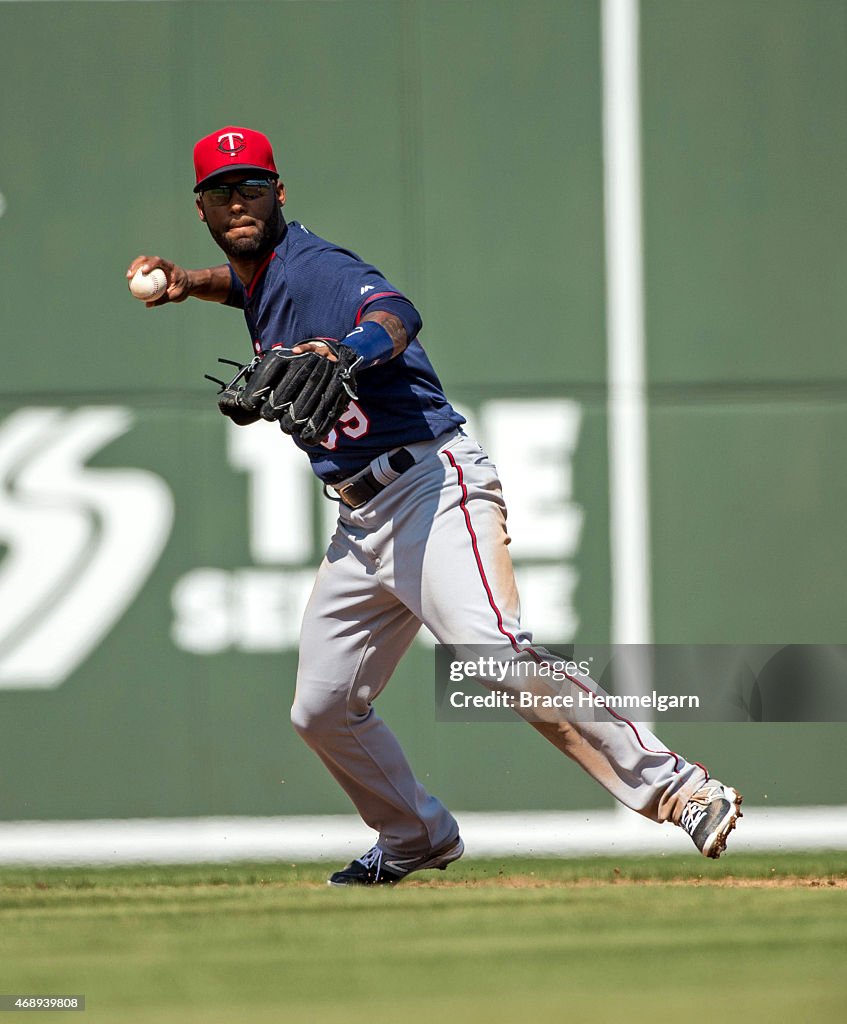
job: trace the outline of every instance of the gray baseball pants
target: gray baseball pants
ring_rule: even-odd
[[[532,635],[521,626],[518,594],[508,547],[505,505],[496,468],[477,442],[460,432],[410,446],[417,463],[356,511],[341,504],[337,528],[321,566],[303,619],[296,693],[291,715],[294,726],[350,797],[364,821],[379,833],[379,844],[390,856],[420,856],[451,841],[460,829],[447,808],[417,781],[398,741],[372,706],[424,622],[442,644],[507,646],[517,652],[532,647]],[[555,719],[530,723],[623,804],[655,821],[678,821],[685,803],[707,778],[704,768],[666,749],[650,731],[609,711],[602,721],[566,720],[561,710]]]

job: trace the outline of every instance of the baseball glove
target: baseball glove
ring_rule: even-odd
[[[238,371],[230,381],[226,382],[208,374],[204,375],[206,379],[211,381],[219,386],[218,397],[218,406],[220,411],[238,425],[245,426],[257,422],[261,417],[258,412],[249,411],[242,406],[240,400],[244,388],[238,386],[240,380],[250,381],[254,368],[258,365],[258,356],[250,364],[246,365],[229,359],[219,358],[219,362],[237,367]]]
[[[282,430],[298,437],[304,444],[317,444],[326,439],[356,395],[356,371],[362,359],[350,346],[321,339],[307,339],[321,341],[336,358],[332,360],[313,351],[295,354],[288,348],[274,348],[256,366],[252,364],[246,385],[237,394],[237,405],[246,413],[271,421],[279,421]]]

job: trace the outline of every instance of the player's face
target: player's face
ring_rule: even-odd
[[[285,189],[282,182],[272,182],[267,194],[256,198],[246,198],[235,189],[231,190],[228,199],[218,205],[219,196],[214,203],[201,192],[198,196],[196,202],[200,217],[206,224],[214,240],[229,258],[248,260],[260,259],[277,244],[284,225],[282,210],[285,200]],[[261,178],[259,174],[251,175],[244,172],[233,172],[217,179],[216,184],[232,184]]]

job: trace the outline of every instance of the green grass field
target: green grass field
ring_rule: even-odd
[[[270,1022],[345,1024],[380,1021],[527,1024],[545,1022],[654,1024],[699,1019],[736,1022],[843,1022],[847,1017],[847,854],[735,856],[713,863],[691,857],[630,859],[466,861],[390,890],[338,890],[325,887],[326,865],[255,865],[94,869],[0,869],[0,993],[86,994],[86,1019],[127,1024]],[[57,1014],[30,1013],[27,1018],[57,1020]]]

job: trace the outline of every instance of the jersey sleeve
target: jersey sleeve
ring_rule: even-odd
[[[297,320],[309,336],[329,336],[340,339],[353,329],[368,309],[385,309],[396,314],[404,324],[411,341],[420,328],[420,319],[412,303],[387,281],[377,269],[347,250],[332,247],[305,251],[296,262],[288,267],[288,283],[297,308]]]
[[[236,308],[244,310],[245,304],[244,287],[231,265],[228,265],[230,276],[230,288],[228,296],[224,304]]]
[[[377,293],[362,304],[357,312],[355,324],[358,325],[367,312],[379,310],[388,312],[398,317],[404,327],[409,342],[415,339],[422,326],[422,320],[415,306],[406,298],[402,294],[393,292]]]

